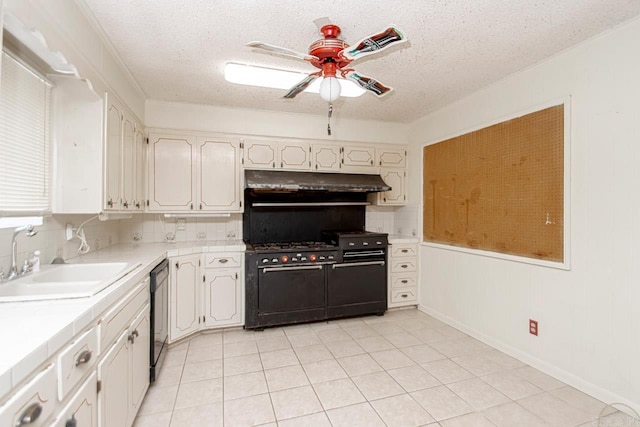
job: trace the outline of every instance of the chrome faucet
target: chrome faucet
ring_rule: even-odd
[[[27,271],[18,272],[17,263],[17,237],[21,232],[26,231],[26,235],[29,237],[35,236],[37,233],[33,225],[27,225],[16,228],[13,233],[12,242],[12,258],[11,265],[8,276],[7,275],[7,280],[11,280],[21,275],[26,273]]]

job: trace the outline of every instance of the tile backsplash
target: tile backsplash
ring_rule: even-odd
[[[22,265],[24,259],[36,250],[41,250],[41,262],[48,265],[54,257],[61,257],[66,260],[70,259],[78,255],[77,250],[80,245],[80,239],[74,238],[67,242],[65,235],[66,224],[71,224],[76,228],[89,219],[83,227],[87,241],[93,251],[119,243],[120,221],[99,221],[95,215],[56,215],[44,218],[43,225],[36,227],[37,235],[29,237],[22,233],[17,237],[18,256],[17,261],[18,268]],[[0,229],[0,266],[7,275],[11,262],[11,245],[13,233],[13,228]]]
[[[175,217],[167,218],[159,214],[144,214],[135,216],[131,219],[121,221],[119,236],[120,242],[140,241],[148,243],[152,242],[183,241],[196,241],[238,239],[242,240],[242,214],[233,214],[228,217]]]

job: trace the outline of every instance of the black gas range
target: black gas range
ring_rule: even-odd
[[[245,327],[255,329],[272,326],[367,314],[383,314],[387,307],[387,275],[386,271],[387,251],[387,234],[357,231],[329,231],[321,233],[322,241],[300,242],[272,242],[247,244],[245,285],[246,291],[246,306]]]

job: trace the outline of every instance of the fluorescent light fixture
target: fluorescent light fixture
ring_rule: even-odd
[[[308,74],[264,67],[252,66],[234,63],[226,63],[224,71],[225,79],[229,82],[239,84],[287,90],[294,86],[303,79],[308,76]],[[365,93],[365,90],[361,88],[355,83],[349,80],[339,78],[338,80],[341,86],[340,96],[347,97],[358,97]],[[303,92],[320,93],[320,88],[323,78],[318,78]]]

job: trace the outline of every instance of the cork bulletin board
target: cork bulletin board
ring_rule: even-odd
[[[425,241],[556,262],[564,262],[564,105],[557,105],[423,147],[423,237]]]

